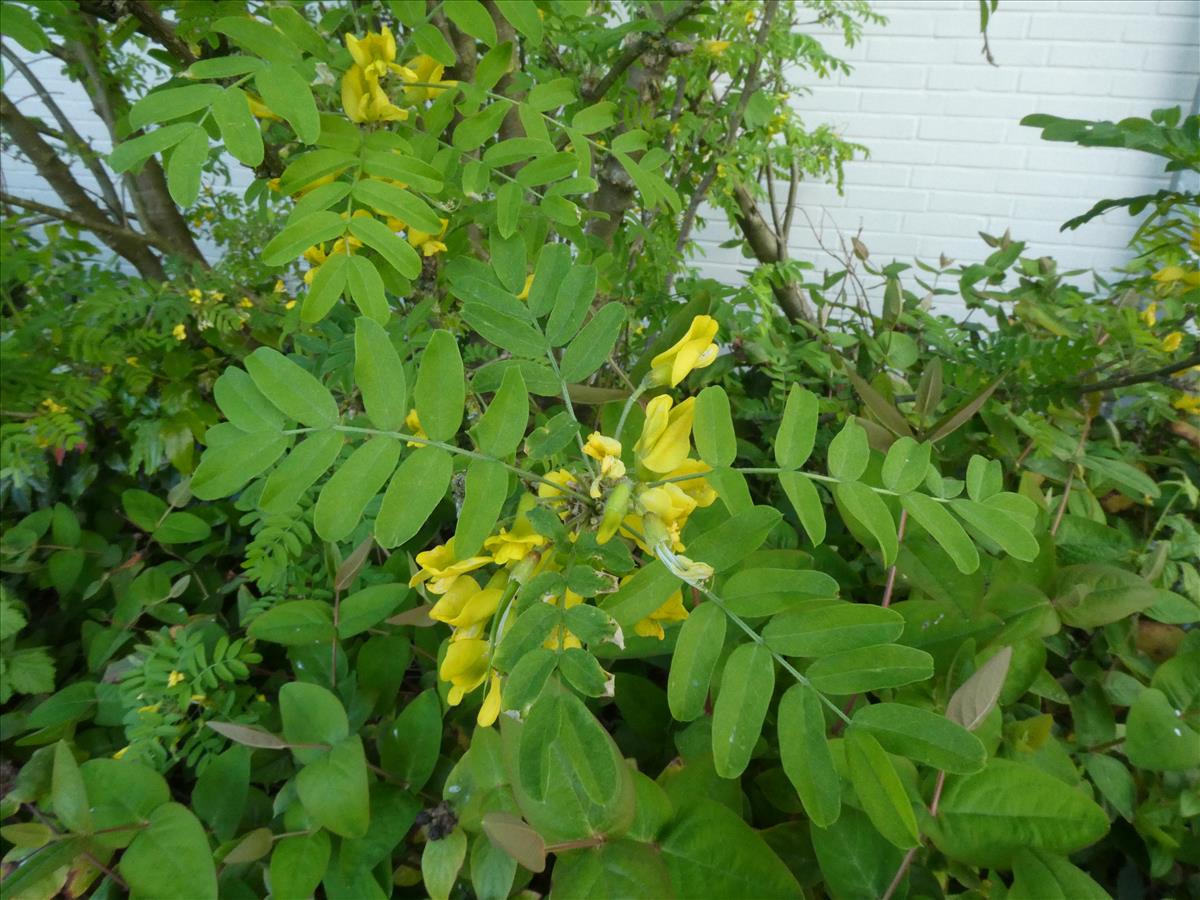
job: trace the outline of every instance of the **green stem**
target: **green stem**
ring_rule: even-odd
[[[645,391],[650,386],[643,380],[635,389],[627,399],[620,415],[614,436],[620,442],[625,423],[633,405]]]

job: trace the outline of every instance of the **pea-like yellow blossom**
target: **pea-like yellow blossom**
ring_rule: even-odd
[[[635,623],[634,630],[637,635],[647,637],[654,637],[661,641],[665,638],[664,624],[670,624],[685,620],[689,614],[683,603],[682,590],[677,590],[657,609],[648,616]]]
[[[493,561],[489,556],[473,556],[460,560],[455,554],[453,537],[444,544],[416,554],[416,562],[421,568],[411,577],[409,584],[410,588],[425,582],[429,592],[436,594],[446,594],[459,578],[467,573],[482,567]]]
[[[1167,353],[1174,353],[1181,345],[1184,336],[1182,331],[1173,331],[1164,337],[1160,346],[1161,351]]]
[[[718,328],[716,320],[706,314],[694,318],[684,336],[669,349],[652,358],[650,378],[653,384],[676,386],[694,369],[706,367],[716,360],[719,350],[714,341]]]
[[[690,438],[694,417],[695,398],[690,397],[675,407],[671,396],[661,395],[654,398],[647,404],[645,421],[641,435],[634,449],[640,465],[654,473],[665,474],[681,466],[687,458],[690,447]]]
[[[185,325],[181,323],[174,325],[172,332],[172,336],[178,341],[184,341],[187,337],[187,331]]]

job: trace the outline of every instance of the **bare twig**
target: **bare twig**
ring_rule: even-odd
[[[699,0],[689,0],[676,8],[662,20],[661,26],[656,32],[642,32],[624,48],[602,78],[582,92],[583,101],[593,103],[604,97],[607,93],[633,63],[637,61],[653,42],[664,37],[680,22],[699,8]]]

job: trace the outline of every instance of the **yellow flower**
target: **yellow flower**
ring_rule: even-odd
[[[718,323],[710,316],[702,315],[694,318],[685,335],[672,347],[654,357],[651,363],[651,379],[654,384],[676,386],[694,369],[708,367],[717,357],[719,350],[713,341],[718,329]]]
[[[702,42],[702,47],[705,53],[714,58],[721,57],[732,43],[726,40],[706,40]]]
[[[514,522],[512,532],[500,527],[499,533],[486,539],[483,547],[492,552],[496,565],[503,565],[519,562],[535,549],[544,545],[548,540],[534,530],[532,525],[524,515],[518,515]]]
[[[601,494],[599,484],[601,479],[618,480],[625,475],[626,468],[620,457],[622,450],[620,442],[613,438],[605,436],[598,432],[592,432],[583,447],[584,454],[601,462],[600,473],[591,485],[589,493],[592,498],[599,498]]]
[[[447,245],[440,240],[445,236],[448,226],[448,219],[440,219],[442,226],[441,233],[435,235],[417,230],[410,227],[407,236],[408,242],[426,257],[432,256],[439,252],[447,251]]]
[[[1161,351],[1165,353],[1173,353],[1181,346],[1184,334],[1180,331],[1175,331],[1168,334],[1162,341],[1160,347]]]
[[[1172,407],[1188,414],[1195,415],[1200,414],[1200,394],[1194,393],[1185,393],[1172,402]]]
[[[187,331],[184,324],[180,323],[181,324],[176,324],[172,330],[173,337],[178,341],[184,341],[187,337]]]
[[[694,414],[694,398],[689,398],[672,409],[673,399],[666,394],[654,398],[647,404],[646,417],[641,436],[635,447],[639,464],[654,473],[665,474],[680,467],[688,457]]]
[[[544,474],[542,482],[539,482],[537,490],[539,498],[553,500],[558,500],[562,498],[566,490],[578,488],[574,474],[564,468]],[[558,484],[562,489],[553,486]],[[546,484],[550,481],[554,484]]]
[[[668,539],[673,550],[680,551],[685,549],[681,539],[681,533],[691,513],[697,506],[697,502],[675,483],[669,483],[642,490],[636,499],[641,513],[626,517],[625,523],[641,535],[640,540],[635,536],[643,550],[653,553],[653,533],[658,532]]]
[[[670,598],[657,609],[647,617],[635,623],[634,630],[636,634],[646,637],[655,637],[660,640],[665,639],[664,623],[669,624],[685,620],[689,614],[683,603],[682,591],[678,590],[672,594]]]
[[[457,579],[449,590],[437,602],[429,612],[429,617],[457,628],[467,628],[490,619],[498,607],[503,591],[498,588],[480,588],[472,577],[466,576]]]
[[[123,758],[129,750],[131,746],[126,745],[114,753],[111,757],[115,760],[119,760]]]
[[[347,115],[353,122],[359,123],[379,121],[405,121],[408,117],[408,111],[397,106],[392,103],[377,78],[368,77],[362,67],[353,64],[343,75],[341,89],[342,104]]]
[[[296,305],[297,301],[294,299],[289,299],[284,305],[285,310],[289,310],[293,309]]]
[[[126,357],[125,361],[129,366],[134,367],[138,367],[139,363],[139,357],[130,355]]]
[[[251,93],[246,94],[249,107],[253,116],[257,118],[278,121],[282,121],[281,117],[276,114],[263,104],[260,99]]]
[[[273,288],[273,293],[282,293],[286,292],[286,286],[282,280],[277,280]]]
[[[493,560],[488,556],[473,556],[463,560],[456,559],[454,548],[454,541],[451,539],[444,544],[417,554],[416,561],[421,568],[411,577],[409,584],[410,588],[426,581],[428,590],[435,594],[446,594],[462,575],[480,568]]]
[[[694,500],[698,507],[708,507],[717,499],[718,495],[703,475],[711,471],[711,467],[699,460],[693,459],[686,459],[679,467],[665,474],[664,478],[671,479],[690,474],[695,474],[700,477],[681,481],[671,482]]]
[[[523,301],[528,299],[534,276],[531,274],[526,276],[523,287],[521,292],[516,295],[516,298]]]
[[[137,712],[140,714],[152,714],[159,711],[161,705],[159,702],[154,704],[145,706],[138,708]]]
[[[222,292],[211,290],[208,293],[209,297],[215,302],[223,301],[226,295]]]
[[[59,414],[67,412],[68,407],[60,404],[53,399],[48,397],[42,401],[41,405],[47,409],[51,414]]]
[[[168,688],[172,688],[185,680],[184,674],[176,670],[172,670],[169,674],[167,684]]]
[[[388,27],[384,26],[380,33],[368,33],[363,39],[350,34],[345,34],[345,43],[354,61],[369,78],[380,79],[390,71],[400,72],[403,77],[416,76],[412,71],[395,64],[397,48],[394,37]]]
[[[483,639],[467,639],[450,642],[439,670],[439,679],[451,683],[451,688],[447,699],[450,706],[458,705],[466,694],[476,689],[488,676],[490,665],[488,642]]]
[[[425,85],[444,85],[448,88],[456,85],[457,81],[443,81],[441,77],[446,67],[428,55],[420,54],[406,63],[407,74],[402,71],[401,76],[405,81],[412,83],[423,83],[423,86],[409,86],[404,89],[408,103],[418,104],[426,100],[435,100],[445,88]]]
[[[409,411],[404,420],[404,424],[409,434],[415,437],[425,439],[429,437],[421,425],[417,411],[414,408]],[[424,445],[420,442],[414,441],[409,441],[405,444],[410,447],[419,447]]]
[[[1177,265],[1168,265],[1152,275],[1152,280],[1165,284],[1180,280],[1185,276],[1185,270]]]
[[[202,302],[203,294],[199,289],[190,289],[187,293],[191,303],[198,304]]]
[[[563,650],[581,648],[583,643],[570,631],[561,625],[556,625],[543,643],[544,648],[553,650],[558,649]],[[546,602],[554,606],[561,606],[565,609],[569,609],[583,602],[583,597],[566,588],[561,605],[557,596],[549,598]]]
[[[243,308],[253,308],[254,304],[250,299],[251,298],[243,296],[239,302],[239,306]]]
[[[1153,327],[1157,321],[1157,302],[1152,302],[1139,314],[1140,320],[1148,327]]]
[[[500,677],[498,672],[492,671],[489,682],[489,686],[480,709],[477,715],[477,725],[484,728],[490,727],[497,720],[501,707],[501,690]]]

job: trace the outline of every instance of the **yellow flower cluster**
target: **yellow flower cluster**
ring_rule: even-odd
[[[406,102],[414,105],[435,97],[444,89],[437,85],[452,86],[455,82],[442,80],[444,66],[427,55],[419,55],[404,65],[396,64],[397,45],[390,29],[384,25],[380,33],[369,33],[362,39],[348,33],[344,39],[354,62],[343,76],[341,87],[342,104],[347,115],[355,123],[401,121],[408,119],[408,110],[394,104],[383,86],[385,76],[396,73],[406,84],[404,90]]]

